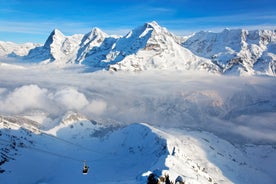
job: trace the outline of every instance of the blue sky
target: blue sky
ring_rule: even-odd
[[[44,43],[51,31],[56,28],[60,30],[66,35],[70,35],[78,33],[84,34],[88,32],[94,27],[98,27],[108,34],[116,34],[123,35],[132,29],[146,22],[156,21],[162,26],[177,35],[186,35],[196,31],[205,30],[216,31],[220,31],[225,28],[244,28],[249,29],[276,28],[276,1],[274,0],[209,0],[112,0],[99,0],[95,1],[91,0],[0,0],[0,41],[11,41],[19,43],[29,42]]]

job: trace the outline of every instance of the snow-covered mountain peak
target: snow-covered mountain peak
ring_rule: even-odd
[[[90,120],[81,114],[76,112],[67,112],[59,121],[59,123],[54,127],[46,131],[49,134],[54,135],[58,135],[62,137],[73,138],[82,138],[85,136],[90,136],[97,131],[102,128],[104,127],[94,120]]]
[[[154,22],[149,22],[144,24],[143,27],[145,31],[147,30],[151,30],[152,32],[152,34],[156,34],[161,35],[161,34],[175,37],[173,34],[168,31],[165,27],[161,27],[157,22],[153,21]]]
[[[155,21],[151,21],[153,22],[148,22],[144,24],[146,25],[153,28],[160,28],[161,26]]]
[[[101,28],[96,27],[92,29],[92,31],[94,34],[106,36],[108,35],[100,29]]]
[[[92,29],[92,31],[84,35],[79,46],[75,62],[77,63],[81,63],[85,60],[90,56],[92,50],[98,48],[104,41],[107,37],[110,37],[107,34],[100,29],[96,27]]]
[[[150,28],[156,31],[157,32],[159,32],[163,29],[165,29],[161,27],[157,22],[153,21],[151,22],[146,23],[143,25],[147,28]]]
[[[51,34],[59,36],[64,37],[64,35],[59,29],[55,28],[52,32]]]
[[[70,36],[65,36],[62,32],[57,29],[54,29],[49,36],[45,43],[43,47],[38,47],[29,51],[31,52],[24,58],[28,59],[26,60],[39,61],[43,63],[47,63],[55,61],[57,63],[71,63],[75,62],[76,57],[79,47],[80,44],[82,40],[83,36],[82,34],[77,34]]]
[[[81,121],[87,120],[87,118],[79,113],[72,112],[68,112],[68,113],[64,115],[61,121],[61,123],[65,125],[69,125],[76,122]]]
[[[268,75],[275,75],[275,57],[276,51],[267,49],[274,45],[275,45],[276,36],[275,31],[271,30],[256,30],[234,29],[232,30],[228,29],[224,29],[223,31],[218,33],[201,31],[201,32],[195,34],[186,40],[182,45],[193,52],[195,54],[205,58],[211,59],[213,63],[217,64],[222,69],[222,73],[238,73],[238,75],[251,75],[257,73],[264,73]]]
[[[51,44],[55,43],[53,42],[58,42],[64,39],[65,36],[64,36],[62,32],[57,29],[54,29],[50,34],[46,41],[44,45],[45,48],[50,48]]]
[[[153,22],[146,23],[141,26],[139,26],[134,29],[128,33],[125,37],[126,38],[134,37],[143,38],[143,37],[148,38],[152,36],[154,34],[159,34],[168,33],[167,29],[160,26],[157,22],[153,21]]]
[[[99,37],[104,38],[108,36],[107,34],[100,29],[96,27],[92,29],[92,31],[86,34],[83,39],[86,40],[92,40],[96,38],[97,37]]]
[[[155,69],[184,70],[195,70],[208,68],[207,70],[212,72],[216,72],[219,70],[213,64],[206,60],[200,58],[195,55],[187,49],[183,47],[179,44],[179,39],[176,37],[165,28],[160,27],[156,22],[150,22],[152,23],[147,23],[133,30],[126,36],[120,39],[116,44],[116,51],[120,50],[121,51],[116,53],[124,53],[123,57],[120,57],[120,61],[118,61],[114,64],[110,65],[110,69],[115,71],[120,70],[140,71],[147,70]]]
[[[270,30],[225,29],[218,33],[207,31],[202,31],[187,37],[178,37],[168,31],[165,27],[161,27],[157,22],[153,21],[144,24],[130,31],[127,35],[120,37],[114,37],[108,35],[98,28],[94,28],[88,33],[84,35],[80,34],[69,36],[65,36],[62,32],[57,29],[53,30],[43,46],[34,46],[34,48],[25,48],[25,46],[13,48],[8,48],[14,44],[8,43],[4,44],[0,42],[0,56],[9,57],[19,56],[29,61],[44,63],[54,63],[59,65],[69,63],[79,63],[93,67],[92,71],[103,69],[137,71],[141,71],[154,69],[195,70],[201,70],[224,74],[245,75],[266,75],[275,76],[276,70],[276,53],[275,49],[276,41],[276,30]]]

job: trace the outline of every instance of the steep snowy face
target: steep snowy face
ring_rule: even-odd
[[[37,61],[46,63],[54,61],[57,63],[74,63],[76,58],[76,54],[78,50],[79,46],[80,43],[84,35],[78,34],[70,36],[65,36],[58,30],[56,29],[52,31],[52,32],[46,41],[44,45],[44,46],[33,49],[30,53],[26,58],[27,60],[30,59],[34,61]]]
[[[107,34],[102,31],[98,28],[94,28],[93,30],[85,35],[84,36],[82,39],[79,50],[78,51],[76,61],[78,63],[82,63],[86,58],[87,58],[87,61],[89,63],[93,62],[93,60],[91,60],[88,58],[87,57],[89,57],[89,55],[91,55],[90,51],[94,48],[99,48],[103,42],[108,36]]]
[[[152,30],[152,27],[148,24],[146,24],[142,26],[135,29],[131,31],[125,36],[120,38],[116,38],[110,37],[104,40],[104,41],[99,47],[95,47],[91,49],[87,55],[90,58],[86,59],[86,63],[90,61],[89,60],[93,62],[95,67],[96,66],[101,67],[108,68],[110,64],[114,64],[119,62],[123,60],[126,56],[130,55],[135,54],[141,49],[145,47],[149,38],[150,38]]]
[[[223,73],[237,73],[243,75],[253,74],[257,74],[262,73],[268,75],[275,75],[275,57],[276,49],[268,49],[275,45],[276,33],[274,30],[257,30],[251,31],[239,29],[237,30],[232,30],[226,29],[222,33],[202,32],[197,33],[186,40],[182,45],[190,50],[194,53],[202,57],[210,59],[221,68]]]
[[[160,27],[156,22],[152,22],[146,24],[141,27],[136,28],[123,38],[117,42],[117,50],[119,55],[121,54],[120,61],[110,66],[110,69],[115,70],[119,70],[140,71],[154,69],[185,70],[202,70],[214,72],[218,72],[219,68],[208,60],[197,56],[188,50],[184,48],[178,44],[178,39],[171,33],[167,31],[167,29]]]

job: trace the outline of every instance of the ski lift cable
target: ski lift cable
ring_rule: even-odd
[[[101,155],[105,155],[101,157],[99,157],[98,159],[94,159],[90,161],[95,161],[100,160],[106,157],[107,156],[112,155],[115,153],[113,152],[102,152],[90,149],[76,143],[71,142],[67,140],[54,136],[53,135],[42,132],[41,131],[41,135],[45,135],[51,138],[62,142],[65,143],[75,146],[83,150],[84,150],[88,151],[92,153],[96,153]],[[11,143],[11,140],[3,140],[2,138],[2,141],[4,141],[8,143]],[[0,139],[1,141],[1,137]],[[24,146],[26,146],[25,144]]]
[[[53,136],[53,135],[42,132],[41,131],[41,135],[45,135],[52,138],[62,141],[69,144],[74,145],[84,150],[90,151],[93,152],[98,152],[93,150],[92,150],[81,145],[74,143],[71,142],[67,140],[57,137]],[[0,122],[4,121],[3,120],[3,118],[0,114],[0,119],[1,121]],[[101,153],[99,152],[99,154],[103,154]]]
[[[63,158],[69,159],[72,160],[79,162],[81,162],[84,160],[77,159],[69,156],[56,153],[48,151],[33,147],[27,146],[24,147],[37,151],[48,154]]]
[[[79,144],[71,142],[62,138],[54,136],[50,134],[44,133],[42,131],[41,135],[42,134],[52,138],[53,139],[55,139],[65,143],[73,145],[87,151],[103,155],[103,154],[108,155],[113,154],[112,152],[104,153],[99,151],[93,150]]]
[[[102,155],[103,154],[108,154],[106,153],[102,153],[98,151],[90,149],[86,147],[76,143],[71,142],[67,140],[54,136],[53,135],[42,132],[41,131],[41,135],[44,135],[56,140],[58,140],[65,143],[76,146],[77,147],[83,150],[85,150],[91,152],[97,153]]]
[[[82,172],[85,176],[88,172],[89,167],[85,164],[88,162],[92,162],[91,161],[76,159],[76,158],[65,155],[60,154],[52,152],[45,150],[40,149],[35,147],[24,145],[24,148],[26,148],[41,152],[41,153],[53,155],[57,157],[62,158],[68,159],[79,162],[83,162],[84,165],[83,168]],[[0,137],[0,146],[1,144],[3,145],[7,145],[11,144],[11,142],[7,140],[1,139]],[[8,143],[10,144],[5,144]],[[2,154],[1,151],[0,153]]]
[[[73,145],[81,149],[91,152],[96,153],[102,155],[104,154],[105,155],[115,154],[112,152],[104,152],[104,153],[99,151],[93,150],[79,144],[75,143],[69,141],[56,136],[54,136],[50,134],[48,134],[42,131],[42,132],[39,133],[42,135],[43,135],[53,138],[51,139],[55,139],[65,143]]]
[[[85,150],[90,151],[95,151],[93,150],[92,150],[76,143],[71,142],[67,140],[60,138],[56,136],[54,136],[50,134],[45,133],[41,133],[41,134],[57,140],[64,142],[68,144],[70,144],[78,147]]]
[[[84,160],[80,159],[79,159],[65,155],[53,152],[38,148],[31,146],[24,145],[23,147],[22,145],[22,148],[26,148],[41,152],[47,154],[59,157],[68,159],[73,160],[79,162],[83,162]],[[88,163],[91,163],[96,161],[99,160],[103,159],[105,157],[100,157],[102,158],[86,160],[85,161]],[[10,141],[2,139],[0,139],[0,143],[1,141],[3,144],[1,145],[5,145],[4,143],[11,143]]]
[[[47,154],[52,155],[58,157],[64,158],[72,160],[79,162],[83,162],[84,160],[78,158],[71,157],[67,155],[62,154],[50,151],[49,151],[32,146],[29,146],[25,144],[24,145],[20,147],[25,148],[26,148],[41,152]],[[113,157],[109,158],[108,158],[104,155],[98,158],[94,159],[85,160],[88,163],[93,163],[100,160],[116,160],[120,158],[122,160],[124,160],[125,159],[120,157],[122,156],[118,155],[117,156],[113,154],[112,153]],[[11,144],[12,142],[8,140],[5,140],[0,138],[0,142],[2,142],[4,146],[5,144],[3,143],[7,143]]]

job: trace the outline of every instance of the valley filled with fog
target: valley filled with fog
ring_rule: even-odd
[[[24,116],[38,122],[46,129],[52,128],[58,124],[61,117],[70,111],[79,113],[90,119],[109,119],[128,124],[139,122],[145,122],[152,125],[173,128],[186,128],[209,131],[232,142],[237,143],[275,144],[276,122],[276,85],[274,77],[255,77],[225,76],[193,71],[189,72],[181,71],[166,71],[157,70],[138,72],[117,72],[105,71],[87,72],[86,67],[75,65],[58,66],[46,65],[27,65],[17,66],[3,63],[0,67],[0,115]]]

